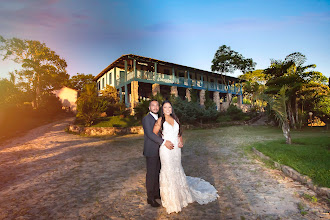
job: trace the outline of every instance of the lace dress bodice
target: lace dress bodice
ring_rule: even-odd
[[[181,163],[181,148],[178,147],[179,124],[174,120],[174,126],[165,121],[163,125],[163,139],[171,141],[174,145],[174,149],[170,150],[164,145],[160,145],[160,153],[161,166],[160,175],[160,192],[162,200],[162,204],[166,209],[168,213],[175,212],[180,212],[182,208],[195,201],[196,201],[200,204],[204,204],[216,200],[218,196],[217,191],[211,184],[199,178],[186,176]]]

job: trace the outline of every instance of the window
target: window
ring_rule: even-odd
[[[98,81],[97,86],[98,86],[98,90],[100,90],[100,81]]]
[[[113,84],[112,83],[112,73],[110,71],[109,76],[109,85]]]
[[[102,78],[102,90],[104,87],[104,78]]]

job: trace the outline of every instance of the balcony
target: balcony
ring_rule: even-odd
[[[224,93],[241,94],[241,89],[239,86],[231,85],[225,86],[227,85],[220,84],[213,82],[201,81],[203,80],[190,79],[183,77],[178,77],[171,75],[164,74],[145,71],[137,70],[135,76],[135,72],[133,71],[127,73],[127,77],[122,77],[119,79],[115,80],[115,85],[117,88],[123,86],[128,83],[132,81],[137,81],[154,84],[155,83],[162,85],[174,86],[190,88],[197,89],[202,89],[212,91],[218,91]]]

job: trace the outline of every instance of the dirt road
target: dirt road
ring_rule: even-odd
[[[153,209],[146,203],[145,178],[145,159],[142,155],[143,143],[143,135],[130,135],[118,137],[96,138],[83,137],[64,132],[65,127],[74,119],[66,119],[37,128],[31,131],[24,136],[13,139],[0,146],[0,219],[317,219],[322,218],[326,219],[330,215],[324,214],[329,208],[324,202],[313,203],[302,197],[303,193],[313,195],[313,193],[301,185],[284,176],[278,171],[267,168],[255,159],[244,152],[242,145],[255,141],[279,138],[281,133],[276,134],[265,127],[260,128],[244,126],[237,126],[206,130],[191,130],[184,133],[185,145],[183,151],[182,163],[187,175],[200,177],[212,183],[217,189],[220,197],[217,201],[202,206],[195,203],[191,204],[178,214],[174,213],[168,215],[163,208]]]

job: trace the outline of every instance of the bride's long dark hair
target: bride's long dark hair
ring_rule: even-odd
[[[161,124],[160,133],[162,136],[163,129],[163,125],[165,121],[165,117],[164,110],[163,111],[164,104],[169,103],[171,105],[172,109],[172,113],[169,115],[178,123],[179,127],[179,136],[182,136],[182,132],[181,125],[177,116],[175,115],[173,106],[169,100],[165,100],[162,104],[161,111]]]

